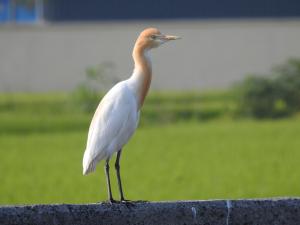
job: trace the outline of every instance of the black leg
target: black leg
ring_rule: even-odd
[[[111,203],[115,202],[115,201],[112,196],[111,186],[110,181],[109,166],[109,159],[106,160],[105,169],[106,179],[108,188],[108,192],[109,202]]]
[[[126,201],[124,197],[122,186],[120,172],[120,167],[119,160],[120,162],[121,152],[122,150],[120,149],[117,153],[117,155],[115,165],[116,172],[117,176],[118,184],[120,195],[121,201]]]

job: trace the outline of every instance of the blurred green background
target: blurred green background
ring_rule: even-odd
[[[140,126],[132,139],[124,149],[121,165],[125,192],[127,198],[135,200],[143,199],[154,200],[237,198],[250,198],[280,196],[300,196],[299,150],[300,142],[299,92],[300,88],[300,60],[292,59],[281,65],[269,75],[258,77],[253,75],[226,90],[218,90],[202,92],[151,92],[142,111]],[[81,163],[89,124],[94,110],[102,96],[98,89],[88,85],[99,82],[107,74],[96,70],[91,74],[87,72],[86,80],[70,93],[12,93],[0,95],[0,171],[1,175],[0,196],[0,204],[58,203],[65,202],[70,203],[97,202],[107,199],[103,162],[98,165],[96,172],[88,176],[83,176]],[[113,172],[113,196],[118,197],[115,173]]]

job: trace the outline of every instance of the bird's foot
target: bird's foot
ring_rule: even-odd
[[[146,203],[150,201],[147,200],[137,200],[133,202],[137,203]]]
[[[111,204],[117,203],[119,202],[115,200],[111,198],[111,199],[108,200],[108,203]]]
[[[122,203],[129,207],[132,206],[134,206],[134,201],[128,200],[123,198],[123,199],[120,200],[120,203]]]
[[[144,200],[132,200],[122,199],[121,198],[120,203],[127,203],[131,204],[140,203],[145,203],[150,201]]]

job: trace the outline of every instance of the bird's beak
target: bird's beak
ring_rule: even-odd
[[[167,41],[180,39],[182,38],[178,36],[168,35],[163,35],[163,39],[167,40]]]

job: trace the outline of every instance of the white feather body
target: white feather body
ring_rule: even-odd
[[[108,159],[125,145],[133,134],[137,127],[139,119],[139,114],[138,103],[136,94],[138,82],[138,76],[134,75],[129,79],[116,84],[102,99],[95,113],[89,128],[87,144],[83,160],[83,174],[87,174],[95,170],[97,163],[103,159]]]

